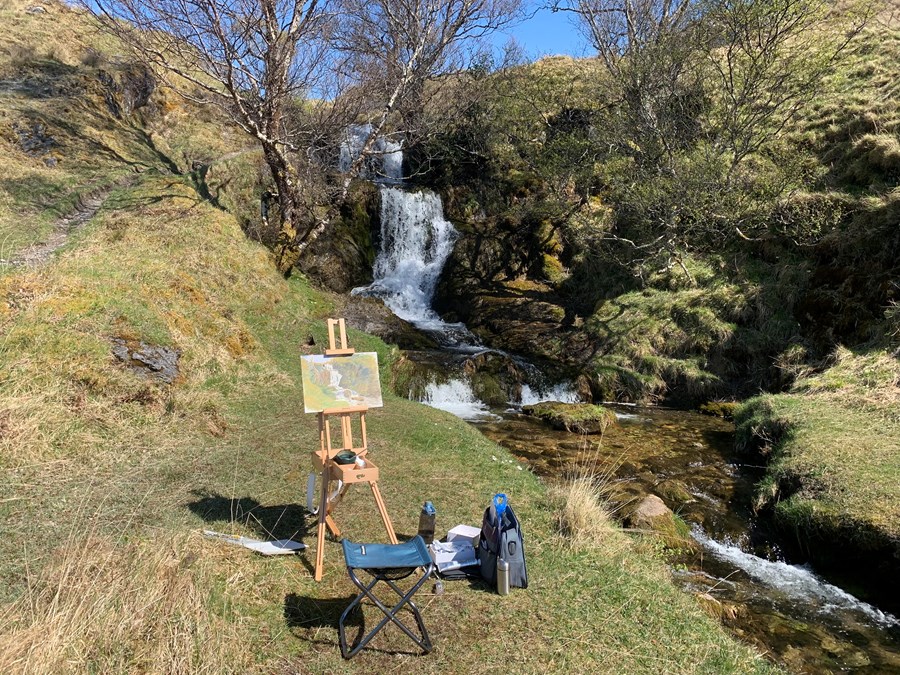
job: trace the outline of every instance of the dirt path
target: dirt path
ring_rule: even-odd
[[[99,189],[79,198],[75,209],[55,222],[51,233],[43,242],[31,245],[16,255],[8,259],[0,259],[0,265],[4,265],[16,267],[33,267],[46,263],[54,253],[66,243],[72,234],[78,230],[96,214],[106,201],[109,195],[114,189],[135,183],[136,178],[130,178]]]

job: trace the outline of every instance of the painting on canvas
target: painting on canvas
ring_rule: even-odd
[[[378,367],[377,354],[373,352],[364,352],[345,356],[329,357],[321,355],[303,356],[301,361],[302,379],[305,412],[309,413],[320,412],[326,409],[357,406],[378,407],[383,406]]]

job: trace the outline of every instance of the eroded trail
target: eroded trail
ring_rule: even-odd
[[[79,230],[89,221],[93,218],[106,202],[113,190],[132,185],[138,180],[134,177],[130,177],[122,181],[94,190],[79,198],[75,210],[59,218],[54,224],[52,231],[44,241],[30,246],[17,254],[7,259],[0,259],[0,264],[16,267],[35,267],[45,264],[55,252],[67,243],[72,235]]]

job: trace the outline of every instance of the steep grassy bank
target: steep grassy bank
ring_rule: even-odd
[[[757,488],[757,507],[772,512],[778,524],[789,534],[785,539],[796,556],[811,559],[830,571],[852,575],[864,559],[866,571],[859,579],[867,592],[876,594],[880,602],[896,607],[900,599],[894,581],[900,548],[900,501],[897,493],[900,482],[900,405],[897,398],[900,381],[900,361],[895,347],[891,350],[873,348],[858,350],[838,349],[826,371],[801,378],[788,394],[768,395],[748,401],[737,413],[738,443],[748,451],[761,452],[767,464],[767,477]]]

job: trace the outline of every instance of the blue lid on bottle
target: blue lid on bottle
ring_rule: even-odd
[[[423,506],[423,512],[428,515],[435,515],[436,511],[431,501],[426,501]]]

